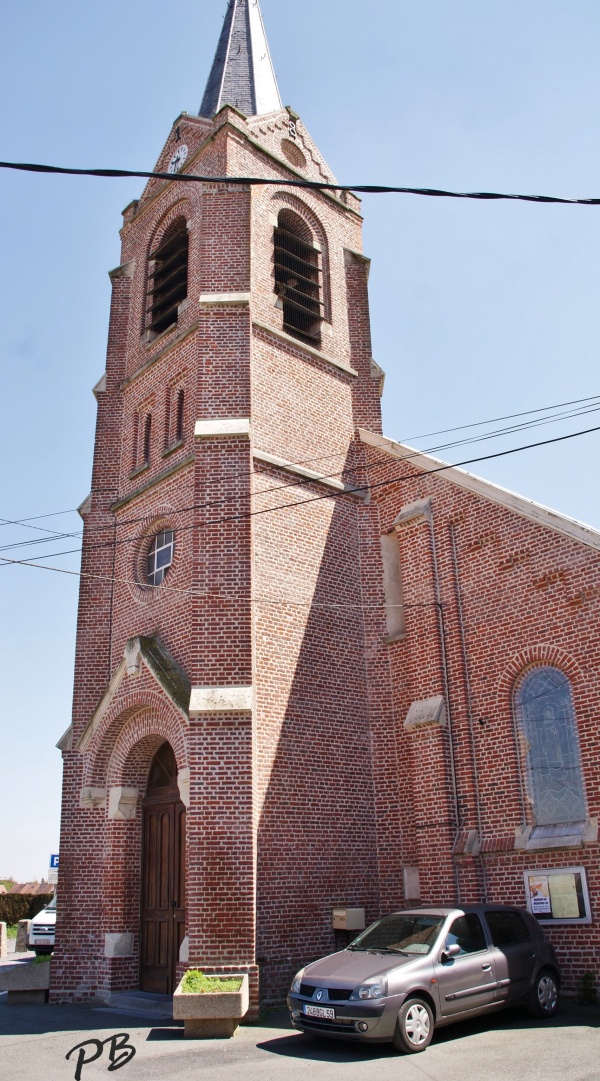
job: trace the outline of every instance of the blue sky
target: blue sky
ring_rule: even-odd
[[[600,36],[600,7],[595,0],[443,0],[355,2],[303,0],[302,8],[288,0],[262,0],[263,13],[283,100],[298,112],[340,181],[600,197],[598,40]],[[373,260],[370,284],[374,356],[387,373],[384,410],[385,434],[399,439],[600,393],[597,358],[600,333],[600,208],[439,200],[389,195],[365,197],[365,251]],[[142,181],[31,176],[0,171],[1,296],[0,329],[2,475],[0,516],[16,519],[77,508],[89,489],[95,417],[91,388],[103,372],[109,304],[108,270],[119,263],[120,210],[141,191]],[[225,0],[130,0],[126,3],[24,0],[3,12],[4,55],[0,75],[0,159],[149,170],[177,114],[198,109],[225,10]],[[69,724],[78,578],[23,567],[1,566],[0,767],[0,876],[41,877],[58,842],[60,757],[53,745]],[[599,433],[471,467],[483,476],[600,528],[600,499],[593,466],[600,447]],[[598,412],[446,454],[454,461],[600,424]],[[77,540],[5,551],[21,559],[77,547]],[[29,524],[76,533],[81,521],[74,512]],[[0,525],[4,546],[45,537],[28,528]],[[76,571],[77,556],[41,560]],[[440,440],[412,439],[424,449]]]

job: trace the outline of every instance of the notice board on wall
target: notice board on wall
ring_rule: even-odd
[[[585,870],[582,866],[574,868],[556,868],[525,871],[524,876],[528,910],[542,923],[591,923],[591,915]]]

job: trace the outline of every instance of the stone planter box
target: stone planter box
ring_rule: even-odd
[[[26,961],[0,967],[0,991],[8,991],[8,1004],[43,1003],[48,1001],[51,962],[35,964]]]
[[[240,990],[236,992],[227,991],[223,992],[193,993],[182,991],[180,983],[173,995],[173,1017],[177,1020],[184,1020],[184,1038],[229,1038],[233,1036],[241,1020],[247,1013],[249,1006],[249,980],[247,974],[223,974],[223,979],[242,979]]]

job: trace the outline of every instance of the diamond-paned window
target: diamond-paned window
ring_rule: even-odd
[[[174,559],[174,533],[171,529],[160,533],[153,538],[147,557],[146,576],[148,584],[155,586],[162,583],[166,574]]]
[[[563,671],[550,667],[539,667],[531,670],[519,685],[515,697],[517,716],[525,742],[527,772],[536,825],[549,825],[581,822],[587,819],[575,714],[570,683]]]

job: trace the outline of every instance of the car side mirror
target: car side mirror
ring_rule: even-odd
[[[444,948],[441,955],[441,959],[442,963],[446,962],[452,959],[457,956],[461,953],[461,948],[458,943],[454,943]]]

